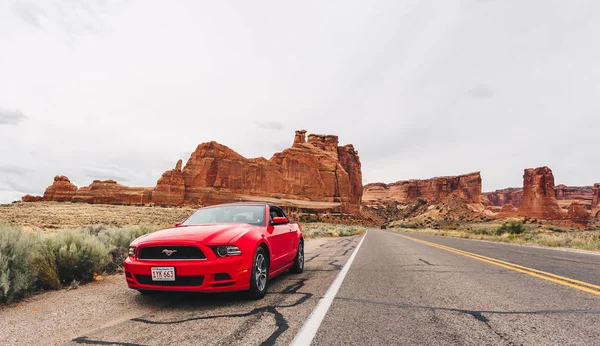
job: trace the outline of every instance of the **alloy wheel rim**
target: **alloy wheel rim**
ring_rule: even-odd
[[[256,259],[256,265],[255,278],[257,287],[259,291],[263,291],[265,288],[267,279],[267,275],[266,262],[264,257],[262,254],[258,254],[257,258]]]

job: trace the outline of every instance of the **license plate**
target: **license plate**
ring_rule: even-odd
[[[152,280],[155,281],[175,281],[175,271],[174,267],[152,267],[151,270],[152,276]]]

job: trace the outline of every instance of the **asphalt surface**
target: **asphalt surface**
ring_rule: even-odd
[[[351,253],[360,237],[354,237],[316,240],[307,242],[305,251],[306,265],[303,274],[295,275],[286,273],[279,276],[270,282],[267,295],[261,300],[249,300],[242,294],[235,293],[225,294],[169,294],[146,297],[142,297],[136,292],[132,292],[131,299],[139,299],[143,305],[157,306],[154,311],[87,332],[73,338],[68,345],[220,345],[254,345],[289,344],[310,314],[320,298],[324,294]]]
[[[389,231],[370,230],[364,239],[343,281],[312,342],[318,345],[600,345],[600,296],[589,292],[481,260],[477,254],[593,284],[600,284],[600,255]],[[0,309],[0,345],[275,345],[288,345],[298,334],[355,250],[362,236],[342,238],[319,239],[306,242],[306,271],[301,275],[283,274],[271,282],[267,295],[261,300],[248,300],[241,294],[167,294],[143,296],[127,288],[122,277],[113,277],[70,291],[50,292],[31,298],[14,307]]]
[[[364,344],[436,345],[600,345],[600,296],[562,285],[418,242],[385,231],[371,230],[367,235],[334,301],[313,341],[313,345],[329,345]],[[597,283],[600,272],[600,256],[594,255],[485,242],[406,233],[401,235],[420,239],[546,271],[553,271],[557,274]]]

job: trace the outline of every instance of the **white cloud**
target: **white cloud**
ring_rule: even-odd
[[[25,119],[26,119],[26,117],[21,111],[17,110],[11,110],[0,107],[0,125],[13,125],[17,124]]]

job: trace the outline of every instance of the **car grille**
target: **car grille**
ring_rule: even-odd
[[[135,274],[135,278],[140,284],[158,286],[201,286],[203,282],[204,276],[176,277],[175,281],[153,281],[151,275],[139,275]]]
[[[202,251],[198,247],[192,246],[153,246],[149,247],[141,247],[138,251],[137,259],[160,260],[179,260],[202,259],[206,259],[206,257]],[[170,257],[166,253],[171,253]]]

